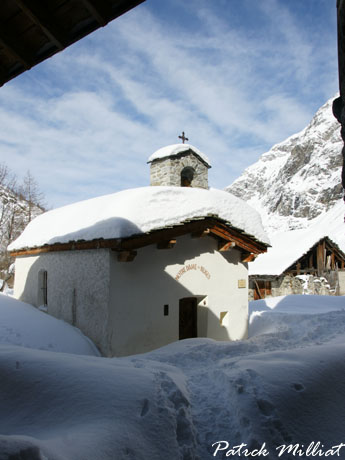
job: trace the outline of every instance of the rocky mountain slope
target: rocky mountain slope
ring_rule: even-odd
[[[229,186],[226,190],[245,200],[261,213],[264,225],[269,234],[300,228],[307,228],[313,219],[333,208],[336,203],[342,198],[342,189],[340,181],[342,160],[341,155],[342,143],[340,135],[340,126],[332,114],[332,103],[333,97],[319,109],[307,127],[302,131],[290,137],[283,142],[272,147],[270,151],[263,154],[257,162],[245,170],[243,174]]]

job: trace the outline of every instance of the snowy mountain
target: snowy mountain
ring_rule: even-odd
[[[332,114],[332,103],[333,97],[319,109],[307,127],[299,133],[290,137],[283,142],[273,146],[271,150],[263,154],[257,162],[245,170],[243,174],[229,186],[226,190],[243,199],[260,212],[265,228],[270,235],[278,231],[284,231],[308,227],[312,220],[331,209],[342,197],[342,189],[340,180],[342,160],[341,155],[342,143],[340,135],[340,126]]]

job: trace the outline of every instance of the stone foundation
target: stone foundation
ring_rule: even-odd
[[[271,283],[271,294],[265,296],[268,297],[272,297],[301,294],[316,295],[338,295],[338,290],[337,281],[334,279],[331,286],[328,280],[324,277],[316,277],[312,275],[302,275],[298,276],[287,275],[280,277],[265,277],[265,279],[260,277],[260,280],[264,280]],[[251,278],[249,284],[249,301],[254,300],[254,293],[255,289],[253,277]],[[334,278],[334,274],[332,272],[328,275],[332,278]]]

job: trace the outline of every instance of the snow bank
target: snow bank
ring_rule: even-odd
[[[238,228],[253,236],[260,241],[269,243],[268,238],[264,232],[259,214],[252,208],[240,199],[226,192],[214,189],[208,190],[194,188],[162,187],[157,186],[132,189],[80,202],[50,211],[39,216],[30,223],[19,238],[8,247],[10,251],[26,248],[40,247],[46,244],[63,243],[72,241],[100,239],[123,238],[169,226],[178,225],[190,219],[212,216],[218,217],[228,222],[234,227]]]
[[[281,328],[274,332],[257,335],[243,342],[216,342],[210,339],[193,339],[181,341],[146,354],[116,359],[72,355],[7,346],[0,347],[0,364],[2,372],[0,399],[0,458],[22,458],[60,460],[128,459],[137,460],[159,460],[227,458],[223,450],[214,455],[217,441],[227,441],[230,447],[244,443],[250,450],[264,445],[270,454],[267,458],[278,458],[277,446],[299,443],[302,450],[314,442],[327,449],[345,442],[343,430],[345,387],[344,379],[345,363],[345,311],[340,308],[345,298],[306,296],[290,296],[269,301],[269,306],[254,302],[250,305],[252,313],[259,310],[265,320],[271,317]],[[345,459],[345,448],[340,448],[338,458]],[[285,453],[281,458],[301,457]]]
[[[285,342],[290,341],[290,347],[293,347],[300,342],[308,344],[309,339],[317,337],[318,343],[329,340],[336,331],[336,335],[341,336],[345,331],[342,318],[345,313],[345,296],[334,297],[313,295],[292,295],[269,298],[250,302],[249,307],[250,314],[249,329],[249,337],[263,336],[265,334],[274,334],[273,338],[274,342],[283,337]],[[267,336],[264,340],[267,342]]]
[[[207,156],[195,147],[189,144],[173,144],[159,149],[155,152],[149,157],[148,162],[149,163],[155,160],[161,159],[177,155],[186,151],[191,150],[197,154],[210,168],[211,164]]]
[[[36,349],[85,355],[101,356],[94,344],[76,328],[64,322],[42,312],[30,305],[19,301],[0,293],[0,345],[7,344]]]

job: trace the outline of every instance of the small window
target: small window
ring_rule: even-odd
[[[184,187],[191,187],[194,176],[195,171],[194,170],[192,167],[185,167],[181,172],[181,186]]]
[[[166,304],[164,306],[164,316],[168,316],[169,314],[169,306],[170,305]]]
[[[48,289],[47,291],[48,285],[48,280],[47,271],[45,270],[40,270],[38,274],[38,306],[47,306],[48,302]]]

